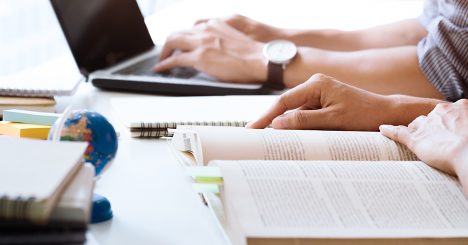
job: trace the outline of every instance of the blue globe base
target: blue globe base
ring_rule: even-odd
[[[95,193],[93,195],[92,208],[91,223],[93,224],[103,222],[112,219],[113,215],[113,214],[109,200],[105,197]]]

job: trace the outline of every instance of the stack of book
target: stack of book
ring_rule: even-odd
[[[86,240],[86,232],[90,217],[91,205],[94,182],[94,166],[83,163],[82,157],[88,144],[80,142],[56,142],[22,139],[0,138],[1,159],[0,164],[0,244],[83,244]]]
[[[194,178],[196,190],[203,192],[204,201],[212,210],[232,244],[445,244],[468,244],[468,200],[456,178],[439,171],[418,160],[416,156],[404,146],[388,139],[377,132],[355,132],[296,130],[251,129],[231,127],[214,127],[184,126],[176,130],[172,140],[176,148],[186,153],[180,158],[188,166],[189,174]]]

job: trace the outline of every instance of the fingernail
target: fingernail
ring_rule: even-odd
[[[392,125],[380,125],[379,128],[380,131],[385,130],[390,130],[392,127]]]
[[[277,116],[272,122],[272,127],[276,129],[287,129],[288,127],[288,123],[287,118],[286,118],[283,116]]]

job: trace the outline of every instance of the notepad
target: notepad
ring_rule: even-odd
[[[62,114],[54,113],[39,112],[23,110],[12,109],[10,110],[6,110],[4,111],[3,120],[6,121],[21,123],[38,124],[43,125],[47,125],[52,126],[55,122]]]
[[[45,125],[41,125],[21,123],[17,123],[5,121],[0,121],[0,135],[6,135],[15,137],[20,138],[30,138],[43,139],[47,139],[51,126]]]

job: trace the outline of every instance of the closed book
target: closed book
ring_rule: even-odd
[[[47,223],[57,203],[67,186],[77,173],[83,164],[81,160],[88,144],[81,142],[57,142],[22,139],[0,138],[0,148],[2,153],[0,157],[0,220],[14,221],[25,221],[42,224]]]
[[[58,243],[63,244],[82,244],[86,241],[85,237],[90,217],[92,198],[94,183],[94,167],[90,164],[86,163],[81,168],[64,192],[57,205],[52,212],[50,219],[46,224],[38,224],[21,221],[0,221],[0,244],[54,244]]]
[[[52,212],[50,220],[54,222],[62,222],[88,224],[91,216],[91,207],[93,194],[95,173],[94,166],[86,162],[75,177],[67,187],[60,199],[57,205]]]
[[[18,109],[35,111],[44,112],[54,112],[56,103],[55,99],[52,97],[20,97],[0,96],[0,116],[2,115],[4,110],[13,109]]]

